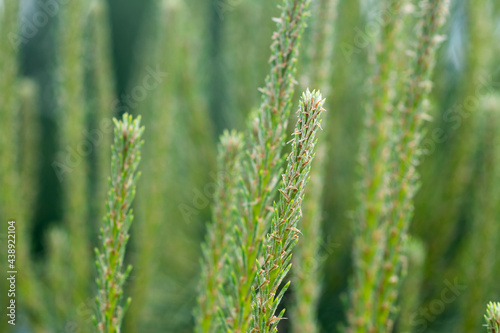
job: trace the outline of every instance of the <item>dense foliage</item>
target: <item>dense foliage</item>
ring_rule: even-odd
[[[500,4],[493,0],[275,0],[271,1],[209,0],[151,0],[138,5],[99,0],[43,1],[0,0],[0,132],[1,308],[6,309],[7,220],[17,221],[17,326],[0,321],[0,332],[292,332],[499,332],[500,265],[495,252],[500,236],[500,74],[498,68]],[[135,181],[140,157],[141,181]]]

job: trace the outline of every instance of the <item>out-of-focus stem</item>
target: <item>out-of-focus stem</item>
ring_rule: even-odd
[[[418,312],[421,299],[418,291],[421,290],[423,279],[423,272],[426,253],[423,241],[414,238],[410,238],[407,245],[406,251],[407,261],[404,262],[403,269],[405,270],[404,274],[405,277],[401,285],[400,300],[399,305],[400,309],[397,322],[397,331],[410,333],[415,330],[415,324],[413,321],[417,312]]]
[[[500,236],[500,226],[499,222],[500,208],[498,204],[500,200],[500,151],[498,143],[500,142],[500,95],[482,96],[477,112],[478,124],[475,129],[477,136],[477,153],[475,157],[476,170],[474,180],[472,214],[471,223],[466,233],[468,236],[459,252],[461,275],[465,281],[475,281],[469,284],[460,299],[461,311],[460,322],[457,326],[465,332],[473,331],[482,324],[481,315],[484,310],[484,305],[498,290],[498,283],[497,274],[498,270],[494,264],[497,258],[496,249]]]
[[[203,249],[202,272],[199,287],[198,307],[195,313],[197,322],[196,331],[202,333],[217,332],[218,310],[221,305],[220,289],[225,279],[226,270],[223,269],[225,257],[230,251],[230,236],[234,227],[233,212],[236,208],[237,189],[241,178],[240,157],[243,144],[242,136],[234,132],[224,132],[220,140],[218,154],[218,169],[216,191],[214,197],[214,205],[211,224],[208,228],[206,239]]]
[[[84,303],[90,292],[92,250],[89,241],[88,215],[89,207],[87,199],[88,181],[88,140],[85,134],[87,124],[84,91],[84,40],[85,14],[88,8],[85,0],[76,0],[60,6],[60,20],[58,24],[59,62],[58,74],[61,82],[58,88],[59,95],[60,125],[61,140],[60,145],[61,153],[58,159],[52,165],[63,187],[64,195],[63,207],[64,213],[63,220],[69,232],[69,242],[70,270],[69,279],[73,282],[68,297],[70,306],[66,308],[67,313],[64,317],[76,316],[79,327],[87,327],[89,324],[76,315],[76,308]]]
[[[357,188],[358,198],[358,205],[355,217],[356,221],[354,244],[354,275],[351,293],[351,306],[348,312],[349,332],[371,332],[375,329],[380,302],[377,296],[378,285],[381,272],[386,239],[387,218],[390,207],[390,164],[393,126],[394,122],[393,114],[397,96],[394,86],[396,70],[396,57],[397,53],[396,40],[401,29],[401,1],[391,0],[385,3],[384,11],[385,15],[381,18],[383,23],[380,30],[381,36],[380,41],[374,43],[375,50],[376,66],[370,82],[370,95],[372,102],[366,108],[365,132],[361,144],[359,156],[359,162],[362,172]]]
[[[232,329],[243,332],[248,331],[251,318],[252,300],[251,290],[256,281],[257,269],[256,261],[262,254],[262,243],[269,228],[272,216],[272,202],[279,179],[282,157],[281,152],[285,139],[286,131],[295,81],[296,66],[300,39],[304,29],[310,0],[283,0],[280,17],[276,18],[277,30],[273,35],[270,61],[271,69],[265,83],[265,87],[261,89],[262,101],[260,109],[249,122],[247,152],[243,161],[243,186],[238,221],[237,242],[231,263],[231,273],[234,283],[226,302],[230,308],[225,310],[228,326]]]
[[[427,100],[432,87],[432,75],[436,61],[437,50],[444,38],[440,33],[448,15],[449,7],[449,0],[441,0],[435,1],[421,0],[419,4],[422,11],[422,18],[419,24],[418,42],[415,52],[409,80],[403,93],[404,99],[401,107],[396,108],[394,118],[399,130],[391,154],[393,173],[391,177],[391,196],[392,202],[388,214],[389,222],[387,232],[387,246],[384,257],[384,263],[379,290],[378,302],[381,306],[380,311],[377,315],[378,330],[392,330],[393,321],[391,314],[394,309],[401,277],[401,266],[405,258],[405,249],[407,237],[407,231],[413,216],[414,205],[413,200],[418,187],[418,174],[416,168],[418,164],[421,151],[420,143],[423,137],[423,125],[428,111]]]
[[[294,278],[293,287],[294,304],[291,310],[292,328],[294,332],[317,332],[317,305],[319,300],[321,288],[320,277],[321,268],[318,260],[322,238],[321,233],[323,190],[325,182],[327,140],[320,140],[316,149],[315,161],[311,168],[310,181],[305,191],[303,206],[303,216],[300,222],[300,228],[302,235],[296,247],[293,261],[294,265],[292,272]],[[328,98],[329,84],[331,76],[333,49],[338,0],[321,0],[311,4],[312,16],[316,19],[311,22],[312,38],[308,48],[310,60],[308,65],[309,83],[319,87],[323,95]],[[328,114],[324,119],[328,118]]]
[[[277,332],[277,325],[283,317],[285,310],[276,316],[277,307],[291,282],[287,283],[279,290],[282,283],[291,267],[291,261],[292,251],[299,237],[298,223],[301,216],[301,207],[314,153],[317,132],[320,127],[320,116],[323,111],[324,100],[319,92],[311,92],[307,90],[302,97],[298,112],[298,119],[292,139],[292,150],[287,159],[287,166],[280,189],[280,202],[274,204],[274,215],[271,230],[265,242],[264,257],[257,276],[257,284],[252,289],[253,298],[252,311],[251,331],[263,333]]]

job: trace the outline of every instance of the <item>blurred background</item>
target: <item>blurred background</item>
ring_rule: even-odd
[[[244,130],[248,113],[260,106],[259,90],[268,72],[271,37],[279,11],[277,1],[250,0],[121,0],[0,0],[1,118],[1,220],[17,220],[18,310],[18,325],[12,330],[2,318],[0,332],[91,332],[95,290],[93,252],[98,240],[98,230],[105,208],[112,128],[110,119],[124,112],[141,115],[146,131],[130,241],[126,260],[134,266],[126,291],[133,300],[125,318],[124,332],[192,332],[200,254],[214,189],[216,143],[224,128]],[[407,281],[401,294],[402,313],[396,330],[402,332],[481,332],[486,302],[500,299],[500,263],[495,255],[500,233],[500,94],[500,4],[495,0],[452,0],[451,15],[445,28],[447,39],[440,49],[431,102],[432,122],[428,122],[424,146],[425,152],[420,168],[422,186],[416,199]],[[319,5],[311,6],[312,14],[302,42],[294,105],[298,105],[299,91],[317,88],[311,78],[320,73],[328,79],[326,94],[328,121],[321,139],[327,141],[327,170],[324,183],[321,253],[322,294],[317,314],[322,331],[334,333],[345,320],[344,301],[351,269],[351,245],[359,137],[363,122],[367,80],[371,74],[368,39],[376,22],[370,12],[375,0],[338,0],[335,15],[323,21],[334,29],[333,38],[325,42],[331,49],[330,68],[315,68],[313,49]],[[285,298],[285,306],[290,305],[293,286]],[[7,229],[2,227],[2,244]],[[291,318],[281,328],[286,331]]]

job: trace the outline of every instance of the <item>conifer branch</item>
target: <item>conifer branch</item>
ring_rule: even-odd
[[[292,150],[287,159],[288,163],[281,188],[279,203],[274,205],[274,214],[271,232],[266,238],[263,262],[261,262],[256,285],[252,290],[254,301],[251,327],[253,332],[277,332],[277,325],[283,317],[284,310],[276,317],[275,312],[290,283],[278,290],[291,267],[291,255],[300,233],[298,229],[298,222],[301,217],[301,206],[314,152],[317,131],[320,127],[320,114],[324,111],[323,106],[324,101],[319,92],[312,92],[306,91],[302,97],[298,111],[298,119],[292,142]]]
[[[413,64],[406,89],[395,90],[395,52],[398,48],[397,37],[401,27],[400,11],[402,5],[400,1],[390,0],[387,5],[390,14],[382,28],[382,45],[377,47],[376,57],[379,64],[372,80],[373,94],[373,107],[368,109],[366,138],[362,143],[360,164],[363,168],[365,174],[358,190],[360,195],[357,217],[360,221],[359,229],[356,233],[354,258],[356,267],[353,287],[351,295],[351,309],[348,314],[349,332],[392,331],[395,306],[401,273],[404,245],[413,207],[412,201],[417,187],[416,167],[421,137],[421,128],[425,114],[425,102],[431,88],[430,78],[434,64],[438,43],[443,39],[438,33],[445,20],[448,4],[447,0],[430,2],[426,0],[420,2],[423,18],[419,24],[420,30]]]
[[[231,330],[246,332],[249,326],[252,300],[251,290],[257,274],[257,267],[255,263],[261,254],[263,239],[270,225],[272,214],[272,203],[279,178],[282,159],[281,151],[284,144],[294,84],[299,42],[305,26],[305,19],[308,15],[307,8],[311,0],[284,0],[281,9],[281,16],[275,19],[278,30],[273,35],[270,60],[271,70],[262,91],[262,102],[259,110],[250,121],[248,132],[247,154],[243,157],[243,178],[240,207],[235,234],[235,249],[229,258],[231,282],[230,289],[225,297],[226,308],[223,312],[224,324]]]
[[[135,184],[139,176],[136,172],[140,161],[140,150],[143,143],[141,139],[144,128],[140,126],[140,117],[134,120],[128,114],[124,114],[121,122],[115,119],[114,142],[112,150],[111,173],[107,203],[107,214],[104,221],[104,225],[101,229],[102,250],[96,249],[96,257],[98,294],[96,298],[97,312],[94,320],[98,332],[105,333],[119,333],[124,314],[130,302],[130,297],[123,306],[123,288],[126,280],[131,270],[131,265],[124,272],[123,265],[126,247],[129,237],[129,230],[133,219],[132,210],[129,210],[135,195]]]
[[[52,166],[63,186],[64,199],[63,204],[63,220],[68,229],[69,237],[69,252],[71,269],[69,274],[72,281],[72,287],[69,291],[72,306],[64,308],[63,318],[76,317],[78,326],[89,328],[81,316],[76,315],[76,307],[84,302],[89,295],[91,283],[92,249],[89,236],[89,207],[87,195],[89,188],[89,184],[86,180],[89,172],[88,160],[82,155],[78,155],[78,158],[74,164],[60,163],[65,153],[64,149],[77,149],[87,140],[85,136],[87,115],[84,83],[85,79],[84,57],[85,19],[88,8],[88,2],[81,0],[77,0],[65,6],[60,6],[58,29],[59,47],[59,65],[56,72],[61,83],[57,88],[60,117],[58,119],[61,132],[61,159],[54,161]]]
[[[230,133],[225,131],[220,139],[218,154],[218,171],[212,218],[212,222],[208,228],[205,244],[202,249],[203,254],[201,280],[199,286],[198,308],[195,312],[197,321],[196,332],[215,332],[217,325],[216,320],[218,316],[217,312],[221,302],[220,287],[224,281],[224,272],[223,267],[225,259],[230,250],[229,242],[234,220],[233,215],[237,201],[237,191],[241,175],[240,162],[243,143],[242,136],[234,131]]]
[[[440,31],[446,20],[449,9],[449,0],[439,0],[435,1],[421,0],[422,18],[419,24],[418,42],[411,74],[404,94],[405,98],[401,107],[396,108],[395,121],[399,130],[391,156],[393,171],[391,178],[391,196],[392,204],[390,204],[387,246],[384,256],[384,267],[378,290],[380,307],[377,319],[379,330],[391,330],[393,323],[391,316],[394,312],[401,276],[401,266],[404,259],[405,261],[404,250],[407,237],[407,231],[413,215],[413,200],[418,187],[418,176],[416,168],[419,160],[424,120],[427,116],[428,106],[428,97],[432,88],[431,76],[433,72],[438,46],[444,39]]]
[[[112,134],[107,131],[98,130],[106,124],[112,125],[111,120],[114,115],[115,110],[112,106],[115,99],[115,86],[113,78],[112,69],[110,28],[108,22],[108,6],[105,0],[92,0],[90,3],[90,9],[87,23],[89,27],[89,37],[86,41],[88,50],[92,50],[87,56],[86,68],[88,69],[88,88],[90,92],[88,100],[89,108],[91,112],[92,123],[94,131],[100,131],[97,135],[102,135],[102,141],[98,144],[103,147],[110,147],[113,141]],[[92,203],[92,218],[103,216],[105,207],[101,204],[106,201],[107,190],[106,186],[109,175],[109,166],[111,158],[109,149],[97,149],[96,154],[95,168],[90,168],[95,174],[96,179],[94,192],[95,197]]]
[[[358,197],[358,205],[356,215],[357,222],[354,241],[354,262],[355,270],[351,292],[351,307],[348,313],[349,332],[370,332],[374,329],[377,304],[376,294],[378,278],[381,272],[386,235],[385,229],[390,202],[390,158],[391,134],[393,127],[393,110],[395,102],[394,82],[396,49],[396,39],[401,29],[401,2],[397,0],[390,0],[385,3],[386,7],[384,11],[391,14],[385,18],[381,31],[381,40],[375,44],[377,65],[370,81],[372,103],[367,104],[364,138],[361,142],[359,161],[360,168],[363,173],[357,189]]]
[[[487,306],[487,309],[485,317],[487,330],[488,330],[488,333],[500,333],[500,303],[496,302],[489,302]]]

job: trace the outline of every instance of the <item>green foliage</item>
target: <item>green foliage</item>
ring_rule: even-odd
[[[401,108],[395,108],[395,120],[397,135],[391,158],[394,169],[391,184],[391,196],[393,201],[389,212],[388,239],[388,244],[384,257],[384,269],[382,279],[381,296],[382,314],[379,318],[379,327],[392,328],[392,322],[390,315],[396,301],[398,293],[397,283],[401,275],[401,266],[403,261],[408,229],[413,215],[414,206],[413,201],[419,186],[419,177],[416,169],[419,163],[423,133],[424,122],[428,116],[428,97],[432,88],[431,77],[435,66],[437,48],[445,38],[440,34],[449,12],[449,1],[423,1],[419,3],[422,10],[422,18],[418,25],[419,30],[417,34],[418,39],[409,79],[406,87],[403,91],[403,99]]]
[[[88,121],[91,134],[100,147],[110,147],[112,143],[112,131],[102,131],[104,124],[110,123],[115,111],[114,104],[116,100],[111,59],[111,32],[107,18],[109,14],[107,4],[104,0],[93,0],[90,4],[90,10],[86,26],[87,39],[85,38],[86,57],[85,65],[87,69],[86,74],[86,92]],[[109,165],[111,161],[110,151],[106,149],[95,149],[94,154],[91,158],[90,164],[91,184],[93,188],[88,192],[93,194],[90,199],[90,219],[98,222],[104,214],[105,207],[101,204],[106,200],[107,190],[106,186],[109,175]],[[92,229],[99,229],[99,226],[94,224]]]
[[[55,267],[56,271],[50,274],[56,274],[59,269],[69,269],[70,282],[65,285],[71,304],[77,305],[84,303],[89,294],[92,268],[89,220],[89,206],[87,196],[89,185],[87,178],[89,170],[88,162],[85,158],[85,142],[86,118],[84,82],[85,73],[84,68],[84,56],[85,52],[84,43],[85,13],[88,9],[87,2],[78,0],[61,7],[59,26],[57,31],[59,60],[57,74],[63,84],[58,86],[58,107],[61,132],[61,154],[58,162],[52,164],[62,185],[64,194],[63,209],[64,213],[63,220],[68,230],[68,236],[66,244],[60,244],[59,250],[69,254],[71,259],[67,261],[67,266]],[[61,304],[59,308],[61,316],[60,321],[76,318],[79,326],[88,327],[76,313],[76,309]],[[61,157],[71,149],[76,151],[72,165]]]
[[[137,217],[132,244],[131,260],[135,268],[131,274],[130,291],[133,301],[124,324],[124,329],[134,332],[139,332],[160,330],[164,332],[193,332],[193,311],[196,301],[201,252],[199,244],[203,241],[204,223],[210,219],[210,204],[213,198],[215,154],[215,140],[202,87],[207,69],[202,55],[206,6],[200,4],[198,0],[174,1],[156,1],[148,11],[149,20],[142,34],[138,49],[137,67],[126,93],[129,97],[140,88],[146,91],[144,98],[130,100],[119,107],[141,115],[143,123],[148,130],[144,134],[145,145],[143,149],[142,178],[138,186],[135,212]]]
[[[222,306],[222,290],[221,285],[224,281],[226,272],[223,268],[226,257],[231,250],[230,239],[234,220],[233,216],[237,203],[236,199],[238,186],[241,175],[241,169],[240,162],[243,144],[242,135],[234,132],[224,132],[220,139],[218,154],[218,170],[212,217],[212,221],[208,228],[205,243],[203,247],[203,254],[201,278],[199,287],[198,308],[195,313],[197,324],[196,328],[198,332],[215,332],[218,325],[218,308]]]
[[[36,83],[29,79],[20,80],[15,57],[6,68],[18,77],[2,76],[3,79],[13,78],[11,95],[13,104],[2,115],[13,115],[12,121],[7,119],[8,130],[15,130],[17,134],[12,134],[7,131],[1,132],[10,136],[14,164],[12,170],[0,172],[2,176],[19,183],[12,191],[4,187],[16,204],[8,204],[12,209],[11,216],[18,221],[18,234],[17,259],[23,266],[22,277],[18,281],[19,292],[18,297],[19,311],[24,314],[32,332],[61,331],[79,329],[90,330],[91,325],[87,307],[90,300],[92,250],[88,214],[94,192],[88,174],[88,153],[95,148],[109,147],[103,122],[112,122],[104,112],[112,109],[110,104],[97,106],[89,101],[97,100],[96,95],[105,94],[103,85],[93,81],[95,72],[87,71],[86,65],[95,69],[93,61],[84,62],[90,48],[103,63],[108,60],[101,49],[109,46],[108,42],[95,43],[95,34],[85,32],[88,17],[93,20],[92,28],[100,26],[100,22],[106,22],[106,17],[95,17],[93,11],[86,17],[83,2],[58,7],[61,21],[56,31],[58,62],[56,78],[62,85],[57,87],[57,116],[62,129],[58,133],[60,140],[60,155],[53,161],[43,154],[40,145],[42,102],[48,98],[45,84],[39,89]],[[52,226],[44,239],[46,245],[44,258],[33,254],[32,237],[36,229],[32,222],[35,216],[35,201],[38,191],[40,163],[45,159],[65,190],[64,212],[65,226]],[[37,30],[35,36],[26,36],[26,32],[11,25],[9,38],[13,36],[21,37],[21,46],[42,32]],[[101,112],[100,127],[88,124],[88,108],[91,103],[93,111]],[[102,75],[101,80],[111,82],[113,78],[102,67],[97,71]],[[5,50],[15,56],[18,45],[9,43]],[[98,90],[87,89],[87,79],[95,83]],[[89,141],[88,133],[95,135],[103,141]],[[110,165],[106,158],[110,154],[99,152],[100,158]],[[9,1],[9,11],[17,6],[17,1]],[[19,15],[10,13],[9,17],[16,19]],[[100,177],[101,172],[95,171],[96,176]],[[9,165],[2,161],[2,167]],[[1,88],[2,93],[9,90]],[[1,149],[5,154],[10,151]],[[23,25],[31,22],[24,21]]]
[[[306,189],[303,205],[303,216],[300,222],[301,238],[297,245],[293,259],[293,291],[294,303],[290,316],[294,319],[292,328],[294,332],[318,332],[317,313],[318,304],[321,294],[322,266],[323,262],[320,258],[325,255],[320,247],[323,242],[323,238],[321,233],[323,217],[322,206],[324,192],[328,142],[325,138],[320,140],[316,149],[315,160],[310,173],[310,182]],[[308,42],[306,46],[307,51],[305,57],[307,64],[306,84],[319,86],[322,94],[328,98],[328,93],[331,89],[329,83],[333,66],[331,61],[335,36],[335,24],[337,17],[338,0],[324,0],[311,3],[311,16],[315,18],[310,25]],[[330,112],[322,119],[327,120]]]
[[[500,191],[498,185],[500,181],[500,152],[497,145],[500,140],[500,99],[498,95],[483,96],[479,102],[477,113],[477,123],[474,129],[477,134],[475,161],[475,170],[474,174],[475,184],[471,194],[472,201],[470,225],[466,228],[470,235],[459,250],[461,276],[467,281],[475,280],[474,284],[469,285],[460,301],[461,309],[460,324],[458,325],[463,332],[471,331],[480,326],[484,303],[499,292],[499,288],[495,285],[497,268],[491,263],[495,261],[495,248],[499,241],[500,227],[498,220],[500,209],[498,205],[500,198]]]
[[[6,0],[0,6],[0,68],[0,220],[17,220],[17,259],[20,266],[17,299],[18,327],[29,332],[89,332],[95,312],[105,331],[118,331],[115,324],[124,332],[211,332],[228,331],[333,332],[345,323],[352,332],[467,332],[480,329],[485,302],[499,298],[495,246],[498,242],[498,71],[496,67],[500,7],[495,0],[452,1],[449,37],[438,55],[445,1],[416,0],[352,1],[313,0],[308,14],[309,0],[284,0],[278,9],[274,1],[192,0],[157,0],[139,4],[146,9],[126,20],[128,4],[111,1],[109,13],[103,0],[59,2],[54,17],[46,10],[53,2],[28,1],[19,14],[19,0]],[[134,204],[135,222],[108,238],[123,236],[124,241],[98,245],[98,230],[105,208],[113,116],[126,112],[141,116],[146,144],[141,149],[143,173]],[[307,188],[305,173],[293,174],[294,167],[308,172],[309,165],[288,163],[281,186],[282,166],[290,148],[285,145],[296,80],[299,92],[317,86],[326,98],[325,139],[318,142]],[[95,310],[92,257],[93,247],[99,246],[100,303]],[[498,329],[498,304],[490,304],[486,315],[490,333]],[[312,128],[295,131],[289,162],[298,157],[300,136]],[[258,82],[268,72],[259,109],[253,111],[259,100]],[[465,288],[449,297],[448,281],[456,281]],[[140,20],[146,21],[140,38],[134,42],[134,28]],[[112,266],[117,273],[108,282],[103,267]],[[124,318],[126,295],[134,299]],[[113,225],[108,218],[102,233],[112,231]],[[292,284],[284,283],[291,262]],[[1,278],[0,293],[5,296],[6,279]],[[340,303],[345,293],[349,303],[344,309]],[[297,191],[287,185],[289,180],[297,181]],[[131,53],[123,52],[119,44],[127,44]],[[119,61],[131,57],[130,68]],[[126,280],[128,263],[135,267]],[[0,332],[10,332],[4,320]],[[215,142],[223,132],[217,154]],[[299,40],[305,50],[298,56]],[[40,26],[42,15],[51,18]],[[115,305],[101,311],[107,301]],[[112,51],[118,66],[109,60]],[[125,238],[130,237],[125,253]]]
[[[394,90],[394,74],[397,69],[395,58],[397,50],[395,46],[401,26],[401,1],[387,1],[383,10],[388,13],[381,28],[381,38],[380,45],[375,44],[376,56],[378,63],[373,75],[371,85],[372,100],[367,109],[365,136],[361,143],[359,161],[362,177],[358,184],[358,206],[356,214],[356,220],[354,247],[354,261],[355,269],[351,300],[351,309],[348,315],[351,332],[371,331],[376,327],[380,312],[378,294],[378,284],[382,271],[382,264],[387,238],[387,217],[391,204],[390,181],[391,173],[390,162],[392,149],[394,144],[391,135],[394,131],[394,106],[397,96]]]
[[[119,332],[125,312],[130,302],[130,297],[123,305],[123,288],[132,267],[128,266],[124,272],[123,268],[126,246],[130,237],[129,230],[133,220],[132,212],[130,208],[136,192],[135,185],[140,174],[136,174],[140,159],[140,150],[143,143],[141,138],[144,128],[140,128],[140,117],[134,120],[128,114],[124,114],[121,121],[115,120],[114,141],[112,148],[111,171],[109,186],[108,198],[106,203],[107,211],[101,231],[102,250],[96,249],[96,257],[98,294],[96,298],[97,306],[97,312],[95,323],[98,332]]]
[[[491,302],[487,304],[487,309],[485,317],[486,323],[487,328],[489,333],[496,333],[500,332],[500,303],[495,303]]]
[[[477,124],[480,113],[478,106],[484,94],[496,93],[498,77],[496,73],[497,67],[494,54],[498,52],[497,43],[492,44],[491,39],[496,41],[494,23],[498,14],[494,9],[497,5],[490,1],[455,3],[452,7],[452,14],[450,18],[450,28],[461,23],[459,12],[467,12],[468,21],[466,34],[455,29],[447,44],[448,51],[452,45],[462,50],[464,57],[458,70],[447,70],[444,65],[453,63],[442,56],[435,77],[434,109],[431,115],[434,119],[425,139],[425,145],[428,152],[420,168],[422,187],[415,200],[415,216],[410,231],[426,242],[428,248],[424,279],[426,288],[423,294],[422,308],[428,308],[442,288],[443,279],[452,280],[458,278],[467,285],[468,289],[472,287],[465,276],[463,268],[471,263],[468,256],[464,256],[464,243],[468,243],[472,233],[469,228],[473,223],[474,192],[478,181],[475,169],[477,153]],[[443,313],[439,318],[429,323],[429,329],[438,330],[448,329],[466,332],[473,328],[464,326],[464,316],[454,311],[463,307],[466,292],[459,299],[447,308],[448,314],[455,314],[449,320],[445,320],[447,314]],[[482,307],[489,297],[476,306],[475,315],[465,309],[468,318],[475,316],[474,322],[481,320]],[[463,43],[452,43],[452,38],[463,37]],[[436,279],[436,275],[444,278]]]
[[[279,190],[280,194],[279,204],[274,204],[274,213],[271,230],[265,241],[263,262],[259,264],[256,287],[252,288],[253,306],[251,327],[253,332],[277,332],[277,326],[279,322],[283,318],[284,310],[276,317],[275,313],[282,298],[289,286],[289,282],[278,291],[280,286],[291,267],[291,259],[292,251],[299,237],[298,222],[302,214],[301,207],[314,153],[317,132],[320,127],[320,114],[324,111],[323,106],[324,101],[319,92],[312,92],[306,91],[302,97],[298,112],[298,119],[292,139],[292,150],[287,159],[287,167],[283,178],[283,182]]]
[[[212,40],[209,53],[213,60],[210,71],[210,107],[218,134],[223,126],[230,128],[243,128],[251,110],[255,109],[259,102],[259,93],[255,88],[262,85],[262,80],[269,72],[268,66],[269,54],[269,40],[275,30],[275,23],[270,18],[280,15],[280,9],[275,5],[281,1],[253,0],[255,1],[231,0],[215,1],[213,3],[214,12],[211,23],[214,27],[210,36]],[[234,86],[231,82],[237,82]]]
[[[251,318],[252,301],[250,292],[256,278],[257,272],[256,262],[262,254],[262,246],[265,234],[270,226],[272,216],[271,203],[275,196],[275,189],[279,180],[282,159],[281,152],[284,143],[294,85],[299,43],[305,24],[305,19],[308,15],[307,9],[309,0],[284,0],[282,7],[281,17],[275,19],[277,26],[277,32],[273,34],[270,59],[271,71],[266,80],[265,87],[261,89],[262,101],[259,111],[252,115],[248,125],[246,153],[243,159],[243,181],[235,234],[235,247],[229,260],[230,274],[226,278],[231,280],[224,302],[226,306],[222,313],[228,329],[247,331]]]
[[[16,166],[16,156],[17,152],[16,147],[11,141],[17,131],[19,124],[17,117],[18,115],[17,67],[16,60],[18,49],[18,45],[14,44],[9,40],[9,36],[18,29],[18,1],[10,1],[2,6],[2,12],[0,22],[0,40],[3,46],[0,51],[0,65],[3,71],[0,81],[0,114],[3,118],[0,136],[0,184],[3,189],[0,194],[0,216],[3,221],[13,218],[15,214],[19,211],[15,199],[18,195],[17,190],[20,181]],[[2,291],[7,289],[8,284],[3,271],[0,284]],[[1,258],[3,264],[7,259],[6,251],[2,251]],[[0,302],[3,309],[8,307],[6,297],[4,301]],[[6,235],[2,229],[2,244],[6,244]],[[0,329],[4,329],[7,325],[6,321],[0,322]]]
[[[421,294],[414,291],[422,289],[423,272],[426,254],[426,250],[423,242],[418,239],[410,237],[408,240],[405,253],[407,260],[403,264],[403,271],[402,276],[404,277],[400,288],[399,313],[396,331],[399,332],[409,332],[416,331],[414,320],[415,316],[419,309],[419,305],[421,301]]]
[[[19,110],[21,129],[20,147],[23,147],[17,151],[22,155],[18,157],[21,166],[18,170],[20,177],[21,195],[28,204],[26,208],[19,211],[18,215],[24,223],[18,223],[18,230],[19,238],[25,240],[29,239],[33,231],[32,225],[27,222],[32,220],[35,200],[38,188],[32,184],[36,184],[37,177],[38,165],[35,152],[40,138],[40,127],[37,121],[37,113],[38,109],[37,100],[39,90],[35,82],[29,79],[23,79],[19,84]],[[42,286],[36,275],[32,270],[28,270],[19,282],[19,286],[21,293],[21,300],[26,303],[33,321],[33,325],[35,329],[39,329],[43,321],[42,317],[47,315],[47,311],[36,310],[43,308]],[[30,252],[30,245],[26,242],[19,242],[17,249],[19,260],[22,262],[32,262],[32,256]]]
[[[418,187],[418,176],[416,169],[419,159],[423,123],[427,112],[427,99],[432,85],[430,81],[435,62],[436,47],[444,38],[438,34],[444,22],[448,11],[449,1],[440,1],[434,2],[420,1],[419,5],[422,10],[417,42],[408,79],[400,95],[392,89],[395,69],[391,67],[394,61],[396,29],[400,15],[397,15],[400,2],[394,0],[390,5],[388,12],[393,13],[382,28],[382,35],[386,39],[378,56],[380,73],[375,75],[374,85],[377,89],[374,94],[373,111],[368,111],[367,136],[362,143],[360,162],[364,174],[359,187],[359,206],[356,218],[360,220],[357,228],[354,249],[355,271],[349,316],[350,332],[377,331],[391,331],[393,327],[395,303],[397,298],[407,232],[412,216],[414,196]]]

